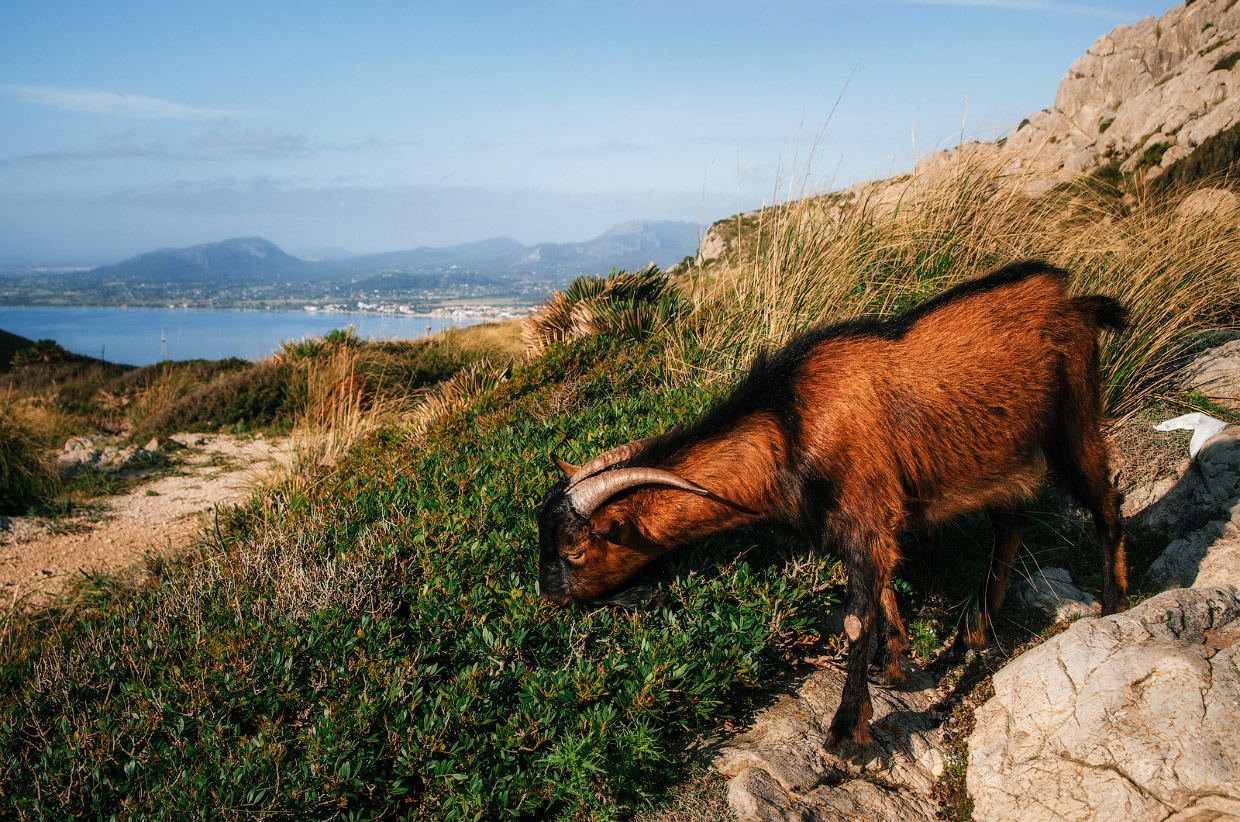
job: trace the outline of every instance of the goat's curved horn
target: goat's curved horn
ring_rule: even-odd
[[[715,496],[706,489],[667,471],[651,468],[631,468],[587,478],[574,488],[571,483],[567,491],[572,506],[578,515],[587,519],[607,501],[624,490],[643,485],[660,485],[674,487],[688,492],[710,497]]]
[[[595,457],[581,466],[577,472],[571,475],[573,479],[570,483],[570,488],[579,484],[589,477],[598,473],[613,465],[626,461],[638,453],[648,444],[661,435],[655,435],[625,444],[609,450]]]
[[[550,456],[557,468],[567,477],[572,478],[578,473],[580,467],[567,462],[563,460],[554,453],[550,453]]]

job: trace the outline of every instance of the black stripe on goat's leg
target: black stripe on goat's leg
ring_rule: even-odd
[[[994,636],[996,619],[1005,597],[1010,578],[1010,574],[1020,542],[1029,520],[1023,508],[993,508],[988,511],[994,533],[994,545],[986,575],[981,584],[977,598],[971,607],[955,643],[958,649],[964,646],[976,650],[984,648],[987,643],[987,635]]]
[[[836,744],[846,740],[858,746],[868,746],[871,740],[868,724],[873,715],[868,679],[870,655],[870,641],[880,617],[880,608],[883,592],[891,586],[893,570],[898,558],[898,548],[894,534],[880,534],[851,541],[845,552],[845,562],[849,578],[848,601],[845,611],[844,625],[849,644],[846,665],[846,677],[839,707],[830,727],[831,741]]]

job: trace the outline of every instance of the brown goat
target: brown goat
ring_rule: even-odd
[[[579,468],[555,460],[567,476],[550,488],[540,512],[540,591],[546,600],[559,604],[625,600],[619,592],[638,570],[660,554],[696,538],[749,523],[790,525],[815,544],[841,553],[850,579],[844,624],[849,643],[846,683],[831,729],[832,740],[868,744],[872,711],[867,680],[871,638],[877,632],[888,678],[901,679],[900,657],[907,643],[891,584],[900,557],[897,536],[904,529],[986,507],[997,533],[989,570],[962,638],[980,647],[1004,597],[1011,565],[1027,521],[1022,509],[1049,465],[1070,493],[1092,513],[1104,551],[1103,606],[1107,614],[1123,608],[1126,575],[1118,493],[1108,481],[1107,449],[1102,433],[1098,335],[1101,328],[1122,329],[1125,310],[1110,297],[1068,297],[1064,271],[1030,260],[963,283],[887,321],[852,321],[809,330],[770,356],[760,356],[739,386],[695,424],[611,450]]]

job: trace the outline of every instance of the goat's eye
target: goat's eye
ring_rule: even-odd
[[[569,563],[578,563],[584,560],[585,552],[584,548],[576,551],[565,554],[564,557]]]

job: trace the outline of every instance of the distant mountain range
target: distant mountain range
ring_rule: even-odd
[[[505,237],[446,247],[423,247],[411,250],[308,260],[289,255],[269,240],[257,237],[241,238],[177,249],[158,249],[115,264],[80,272],[77,276],[90,282],[133,281],[176,283],[240,284],[263,281],[324,282],[345,279],[377,286],[417,287],[454,281],[495,283],[508,281],[568,279],[579,274],[605,273],[613,268],[635,269],[653,263],[665,268],[697,252],[698,226],[687,222],[637,220],[617,225],[592,240],[575,243],[545,243],[529,246]]]

